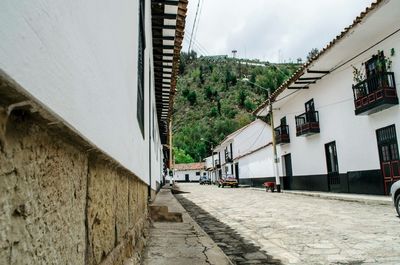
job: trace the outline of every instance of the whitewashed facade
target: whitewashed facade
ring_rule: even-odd
[[[201,176],[205,175],[208,176],[205,166],[205,163],[189,163],[187,164],[175,164],[174,169],[174,175],[173,177],[174,181],[179,182],[198,182]]]
[[[216,176],[215,163],[218,158],[218,155],[214,154],[213,156],[206,157],[205,162],[205,168],[207,172],[207,175],[214,184],[217,180]]]
[[[302,67],[288,82],[284,84],[273,94],[275,127],[278,127],[281,119],[283,126],[288,125],[288,134],[290,143],[280,144],[278,148],[278,155],[281,159],[282,175],[289,175],[289,180],[285,188],[298,189],[358,193],[385,194],[393,181],[400,178],[399,161],[397,139],[400,135],[400,116],[398,100],[400,73],[400,1],[379,1],[356,19],[353,25],[348,28],[313,59]],[[353,66],[364,74],[357,80],[353,80]],[[260,115],[266,115],[265,103],[256,112]],[[387,60],[382,64],[383,58],[381,51]],[[357,89],[353,90],[353,84]]]
[[[238,179],[240,184],[260,185],[266,180],[274,177],[272,154],[272,133],[271,128],[267,123],[257,118],[256,120],[240,129],[227,136],[223,142],[214,150],[217,154],[218,158],[217,167],[217,176],[221,177],[227,174],[233,175]]]
[[[166,142],[165,136],[169,118],[169,100],[175,87],[176,70],[183,33],[178,31],[184,24],[184,15],[179,14],[181,3],[177,1],[170,1],[165,5],[152,5],[152,0],[131,1],[127,0],[109,1],[102,0],[76,1],[46,1],[39,4],[35,1],[11,1],[7,0],[0,3],[1,17],[0,70],[19,84],[23,91],[60,119],[66,125],[102,152],[133,173],[154,189],[161,180],[163,173],[163,146]],[[165,14],[171,16],[166,22],[161,18]],[[152,46],[157,41],[161,41],[161,47]],[[138,89],[143,79],[143,92]],[[142,112],[142,123],[138,117],[138,112]],[[161,55],[155,53],[161,48]],[[162,75],[162,81],[155,75]]]

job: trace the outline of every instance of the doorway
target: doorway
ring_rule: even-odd
[[[339,191],[340,189],[340,179],[338,162],[336,145],[335,141],[325,144],[325,150],[328,175],[328,187],[330,191]]]
[[[315,115],[314,116],[315,110],[313,98],[305,103],[306,119],[307,119],[306,121],[307,123],[312,122],[316,122]]]
[[[238,163],[235,163],[235,167],[234,165],[235,169],[235,176],[239,183],[239,167]]]
[[[185,174],[185,182],[189,182],[189,174]]]
[[[292,165],[291,154],[287,154],[283,156],[284,165],[285,175],[285,179],[284,183],[285,187],[283,188],[291,190],[291,183],[293,174],[292,169]]]
[[[378,147],[381,167],[384,183],[384,193],[388,194],[391,186],[395,181],[400,180],[400,166],[398,146],[396,134],[396,130],[395,125],[392,125],[379,129],[376,131]]]

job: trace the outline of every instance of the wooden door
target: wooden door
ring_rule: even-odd
[[[336,145],[335,141],[325,144],[326,163],[327,165],[328,183],[330,192],[331,191],[336,191],[340,189],[340,182],[339,167],[338,163]]]
[[[395,181],[400,180],[400,163],[396,131],[395,125],[392,125],[379,129],[376,131],[378,147],[379,154],[382,173],[383,177],[384,187],[384,193],[388,194],[391,186]]]

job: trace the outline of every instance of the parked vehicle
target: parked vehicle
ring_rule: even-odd
[[[239,184],[236,178],[232,175],[227,175],[218,180],[218,187],[222,187],[228,186],[237,188],[239,185]]]
[[[399,216],[400,216],[400,180],[399,180],[392,185],[391,190],[392,202],[393,200],[394,205]]]
[[[199,180],[199,184],[201,185],[205,185],[206,184],[211,185],[211,180],[206,176],[201,176]]]

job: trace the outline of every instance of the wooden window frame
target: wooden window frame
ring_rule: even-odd
[[[145,0],[139,0],[139,28],[138,33],[139,31],[138,42],[138,58],[137,81],[138,84],[137,89],[137,118],[138,122],[143,138],[145,138],[144,120],[145,96],[145,73],[145,51],[146,47],[145,30]]]

